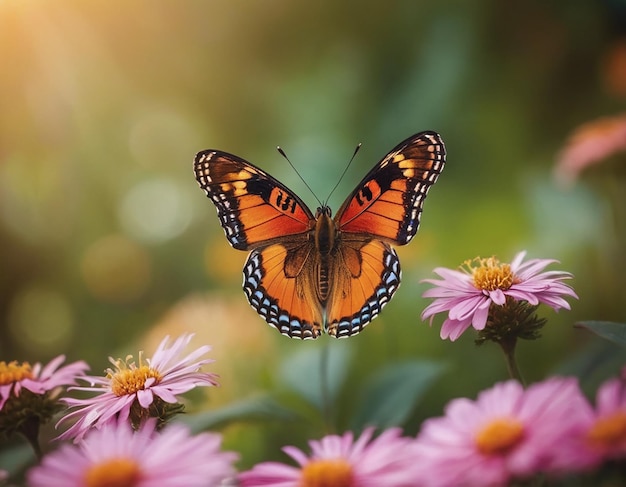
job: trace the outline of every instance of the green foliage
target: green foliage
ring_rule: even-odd
[[[358,431],[367,426],[373,425],[382,429],[394,426],[403,426],[412,412],[434,381],[440,377],[445,368],[439,363],[428,361],[412,361],[408,362],[392,363],[378,371],[365,385],[355,405],[353,415],[350,422],[351,429]]]
[[[583,321],[577,323],[575,326],[586,329],[607,340],[615,344],[625,347],[626,345],[626,323],[621,323],[602,321]]]
[[[189,426],[192,431],[197,432],[213,429],[221,428],[229,424],[241,422],[260,421],[281,421],[286,422],[295,420],[296,416],[293,412],[280,405],[277,401],[266,395],[254,397],[231,403],[228,406],[192,414],[188,414],[178,417],[176,421],[181,422]]]

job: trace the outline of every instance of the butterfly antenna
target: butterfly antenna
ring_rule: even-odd
[[[277,146],[277,150],[281,155],[281,156],[285,158],[289,164],[305,185],[313,195],[315,199],[316,199],[320,206],[324,206],[315,193],[311,188],[306,181],[299,172],[294,165],[289,159],[286,154],[280,146]]]
[[[360,142],[356,147],[352,156],[341,175],[337,181],[337,182],[330,192],[327,198],[326,197],[326,202],[328,202],[333,193],[337,188],[345,175],[351,164],[360,149],[362,144]]]

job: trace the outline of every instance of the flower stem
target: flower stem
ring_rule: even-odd
[[[332,415],[332,406],[329,393],[328,374],[328,365],[330,352],[328,342],[327,340],[322,348],[320,358],[320,380],[322,408],[322,413],[326,428],[328,433],[334,433],[335,427]]]
[[[508,337],[498,341],[504,353],[508,372],[511,378],[518,380],[522,385],[526,385],[525,381],[518,366],[517,361],[515,355],[515,350],[517,338],[513,337]]]
[[[42,451],[38,440],[39,432],[39,419],[35,417],[31,417],[23,423],[19,429],[19,432],[26,438],[28,442],[31,446],[35,454],[39,460],[42,458]]]

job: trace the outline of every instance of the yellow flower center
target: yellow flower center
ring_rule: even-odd
[[[136,487],[141,479],[141,471],[139,466],[135,461],[125,458],[115,458],[91,466],[85,473],[84,482],[85,487]]]
[[[491,291],[498,289],[505,290],[510,288],[516,281],[516,276],[511,270],[510,264],[502,263],[494,257],[486,258],[477,258],[472,261],[468,261],[464,263],[465,270],[472,276],[475,287],[482,290]]]
[[[1,361],[0,364],[0,385],[5,385],[21,381],[25,379],[29,379],[33,377],[30,364],[27,362],[20,364],[16,361],[12,361],[8,363]]]
[[[305,465],[302,469],[302,476],[298,487],[353,487],[353,482],[352,467],[346,460],[340,459],[329,459],[325,460],[314,460]]]
[[[617,446],[621,444],[626,444],[626,411],[617,411],[611,415],[598,419],[588,433],[588,440],[594,445],[608,447]]]
[[[486,455],[505,454],[518,444],[523,437],[524,433],[523,425],[518,421],[512,418],[500,418],[492,421],[482,428],[475,437],[475,441],[478,449],[481,453]]]
[[[120,359],[113,362],[117,370],[115,371],[109,369],[107,375],[111,381],[111,390],[118,397],[126,395],[130,395],[144,389],[146,381],[150,378],[156,378],[155,383],[159,383],[162,378],[160,373],[146,365],[140,365],[138,368],[134,363],[129,361],[132,357],[128,356],[124,362]]]

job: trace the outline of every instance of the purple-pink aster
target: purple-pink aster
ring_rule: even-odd
[[[82,380],[89,382],[92,386],[76,387],[71,389],[95,393],[93,397],[82,399],[69,398],[64,400],[73,410],[62,418],[58,424],[75,420],[74,424],[58,438],[62,439],[73,438],[78,441],[93,427],[99,428],[116,418],[126,420],[130,417],[132,407],[139,407],[146,410],[157,400],[171,405],[177,403],[178,396],[198,386],[210,386],[217,385],[217,375],[201,372],[200,367],[214,360],[201,357],[210,350],[210,346],[203,346],[188,354],[183,356],[183,351],[192,339],[193,334],[185,334],[178,338],[172,345],[168,346],[169,336],[163,339],[151,359],[144,358],[140,352],[137,365],[130,356],[123,360],[109,358],[115,369],[108,369],[106,377],[90,376],[82,376]]]
[[[156,420],[149,420],[135,432],[128,423],[122,420],[110,422],[99,430],[92,431],[78,444],[66,444],[56,451],[45,456],[40,465],[31,469],[27,475],[29,487],[98,487],[115,486],[138,487],[197,487],[218,486],[236,474],[232,464],[237,460],[237,454],[221,451],[221,435],[204,432],[193,437],[182,425],[171,424],[159,432],[155,432]]]
[[[592,450],[602,459],[626,459],[626,381],[622,378],[613,378],[602,384],[597,393],[594,417],[586,436]]]
[[[577,430],[579,422],[585,418],[586,400],[580,391],[576,379],[554,378],[531,386],[526,390],[517,382],[512,380],[497,384],[493,387],[480,393],[476,401],[462,398],[452,400],[445,408],[445,416],[426,420],[417,438],[417,457],[426,481],[425,485],[431,487],[495,487],[509,485],[510,480],[528,478],[540,472],[552,473],[552,466],[561,462],[562,448]]]
[[[0,412],[4,407],[7,401],[13,396],[19,396],[22,390],[25,389],[35,394],[42,394],[52,391],[56,388],[76,384],[76,379],[83,374],[89,367],[85,362],[79,361],[60,367],[65,359],[65,355],[60,355],[43,367],[41,363],[36,363],[31,367],[29,363],[8,362],[0,361]]]
[[[571,309],[564,296],[578,298],[573,289],[562,281],[572,277],[570,273],[559,271],[543,271],[547,266],[557,261],[549,259],[530,259],[524,263],[525,252],[519,252],[511,263],[502,263],[494,257],[467,262],[461,271],[444,268],[437,268],[433,271],[443,279],[427,279],[422,281],[436,286],[424,292],[423,297],[436,298],[423,310],[422,319],[432,318],[436,314],[444,312],[449,313],[442,326],[440,334],[442,339],[456,340],[467,329],[471,326],[477,330],[484,330],[491,305],[505,305],[507,297],[517,301],[525,301],[532,305],[543,303],[558,311],[560,308]]]
[[[578,428],[569,441],[562,445],[562,454],[554,461],[553,469],[569,472],[596,468],[605,462],[611,460],[626,461],[626,380],[622,378],[612,378],[603,383],[599,388],[596,395],[595,408],[589,406],[580,410],[581,416],[578,423]]]
[[[419,484],[415,467],[414,440],[401,436],[400,429],[389,429],[373,440],[374,428],[368,428],[355,440],[352,433],[348,432],[341,436],[335,435],[327,436],[318,441],[310,441],[310,456],[294,446],[283,447],[283,451],[295,460],[298,467],[276,462],[266,462],[258,464],[252,469],[239,475],[239,480],[242,487],[264,486],[269,487],[315,487],[324,486],[371,487],[377,486],[394,487],[413,487]]]

